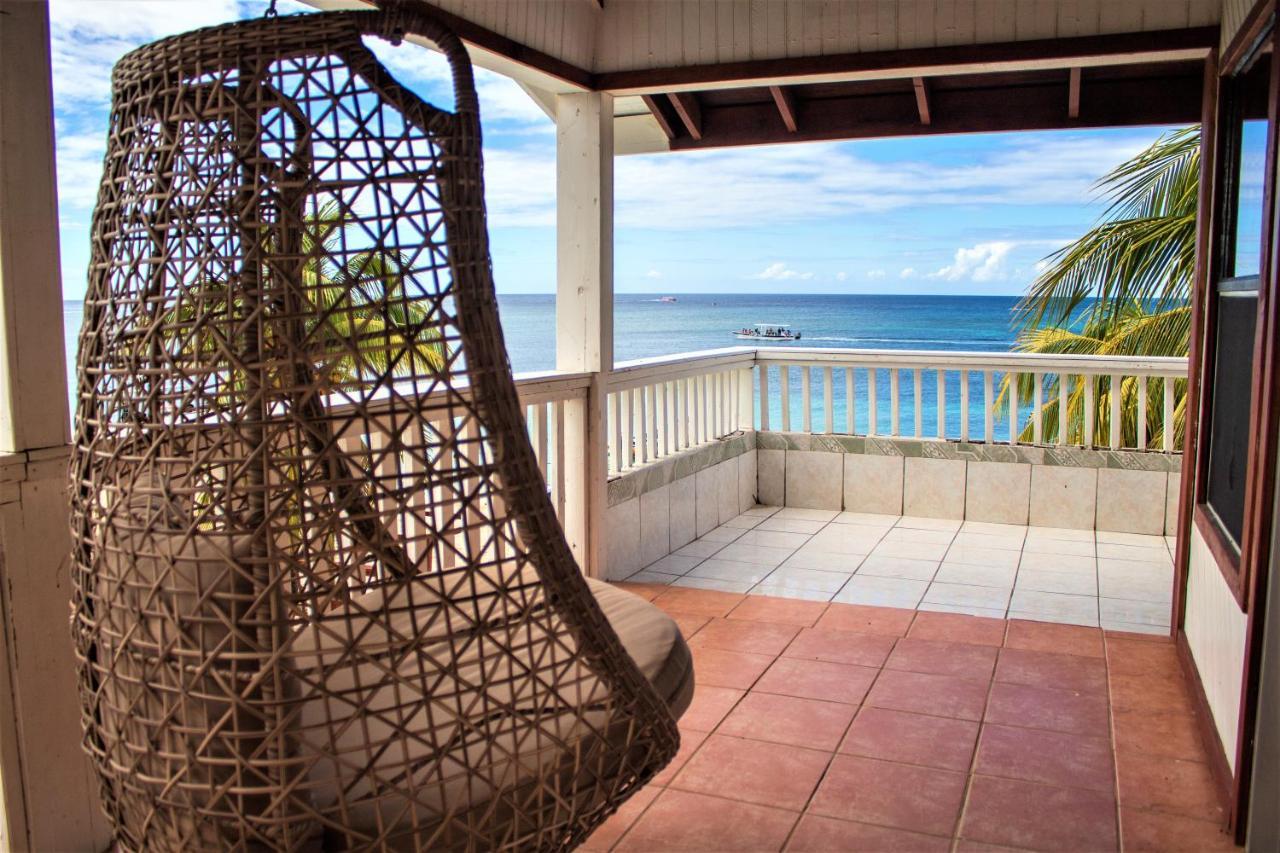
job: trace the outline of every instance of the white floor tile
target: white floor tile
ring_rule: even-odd
[[[836,511],[788,507],[780,509],[774,517],[785,519],[794,519],[825,522],[830,522],[839,513]]]
[[[757,517],[771,517],[779,511],[781,507],[765,505],[758,505],[745,511],[742,515]]]
[[[903,516],[898,519],[896,526],[913,529],[958,531],[962,523],[960,519],[949,519],[915,516]]]
[[[1098,598],[1091,596],[1072,595],[1021,589],[1015,589],[1009,608],[1011,613],[1015,611],[1035,613],[1052,616],[1078,624],[1096,625],[1098,618]]]
[[[680,575],[672,575],[644,569],[626,578],[623,582],[632,583],[670,584],[679,579]]]
[[[723,526],[744,529],[750,529],[757,526],[767,519],[760,516],[756,516],[745,513],[725,522]]]
[[[945,562],[1016,569],[1019,562],[1020,552],[1013,550],[1007,550],[952,544],[945,556]]]
[[[903,542],[908,543],[928,543],[949,545],[957,534],[947,530],[918,529],[898,527],[889,530],[881,541],[887,543]]]
[[[1003,608],[996,609],[972,606],[947,604],[922,601],[918,606],[917,610],[953,613],[1001,619],[1005,618],[1006,612]]]
[[[962,563],[951,563],[948,557],[942,564],[934,580],[938,582],[993,587],[1013,588],[1017,573],[1017,568],[998,566],[987,566]]]
[[[833,593],[811,589],[772,585],[767,580],[751,588],[747,594],[754,595],[762,595],[794,599],[830,602]]]
[[[881,541],[871,552],[875,556],[897,557],[910,559],[940,561],[947,552],[948,545],[944,543],[912,542],[905,541]]]
[[[725,547],[714,555],[719,559],[753,563],[773,567],[778,566],[793,553],[793,549],[753,545],[736,542]]]
[[[677,554],[670,554],[647,566],[643,570],[666,574],[684,575],[705,558],[694,556],[688,556]]]
[[[1017,552],[1021,551],[1023,542],[1022,538],[1015,538],[968,532],[962,529],[955,537],[952,543],[953,547],[958,546],[975,547],[987,549],[1008,550]]]
[[[1099,558],[1154,562],[1170,562],[1169,553],[1167,547],[1146,547],[1100,543],[1097,546],[1097,554]]]
[[[714,528],[696,540],[702,542],[713,542],[726,543],[734,541],[743,536],[746,531],[741,528],[730,527],[726,525]]]
[[[963,584],[941,583],[935,580],[925,592],[923,600],[932,603],[978,607],[1003,610],[1008,605],[1011,589],[1006,587],[988,587]]]
[[[934,578],[939,565],[936,561],[917,560],[905,558],[880,556],[872,555],[863,560],[856,572],[861,575],[929,581]]]
[[[854,575],[835,596],[832,600],[837,602],[905,608],[913,608],[920,602],[928,582],[903,579]]]
[[[1166,579],[1139,579],[1114,576],[1100,573],[1098,591],[1100,596],[1107,598],[1168,604],[1172,602],[1172,575]]]
[[[1170,635],[1170,628],[1166,625],[1158,625],[1134,623],[1103,619],[1100,626],[1105,630],[1120,631],[1166,636]]]
[[[724,547],[725,543],[701,540],[697,540],[684,546],[674,553],[681,556],[704,557],[708,557],[716,553]]]
[[[1095,542],[1095,531],[1091,529],[1063,528],[1055,527],[1029,526],[1027,530],[1026,541],[1076,541]]]
[[[836,523],[843,524],[888,528],[894,526],[900,518],[900,516],[845,511],[838,514],[832,521]]]
[[[827,522],[799,519],[771,517],[760,522],[757,529],[761,531],[778,531],[802,534],[812,534],[817,532],[825,526]]]
[[[865,559],[865,555],[852,555],[810,551],[805,548],[800,548],[782,564],[781,568],[801,568],[828,572],[845,573],[853,573]]]
[[[1115,544],[1155,549],[1165,547],[1164,536],[1098,530],[1096,534],[1096,542],[1100,544]]]
[[[1099,623],[1096,614],[1090,615],[1079,615],[1049,612],[1021,611],[1011,607],[1007,615],[1007,619],[1015,619],[1063,624],[1080,625],[1090,627],[1098,627]]]
[[[817,590],[833,594],[839,590],[852,575],[851,573],[833,572],[782,566],[774,570],[759,582],[772,586]]]
[[[1095,557],[1084,555],[1070,555],[1046,553],[1037,553],[1024,551],[1019,562],[1020,570],[1030,569],[1043,571],[1060,572],[1085,573],[1096,576],[1097,566],[1097,561]]]
[[[1017,573],[1016,586],[1020,589],[1067,594],[1097,596],[1097,578],[1093,572],[1061,572],[1022,568]]]
[[[857,554],[866,554],[871,552],[882,538],[878,530],[865,533],[859,531],[870,529],[850,526],[837,526],[833,525],[814,535],[803,547],[808,550],[830,553]]]
[[[784,548],[790,550],[794,550],[807,543],[811,539],[809,534],[760,529],[759,528],[744,532],[737,542],[744,545],[756,545],[774,548]]]
[[[755,584],[745,581],[730,581],[716,578],[694,577],[684,576],[671,584],[678,587],[687,587],[738,593],[745,593]]]
[[[1091,538],[1086,540],[1035,539],[1028,537],[1023,547],[1023,553],[1036,553],[1060,555],[1095,556],[1095,545]]]
[[[965,521],[960,528],[961,533],[970,533],[1011,540],[1020,542],[1024,540],[1028,529],[1021,525],[972,521]]]
[[[753,584],[762,580],[773,571],[771,567],[750,563],[712,558],[701,563],[684,577],[715,578],[732,581],[748,581]]]
[[[1167,627],[1170,623],[1171,611],[1171,602],[1152,602],[1104,598],[1098,599],[1101,618],[1108,621],[1161,626]]]

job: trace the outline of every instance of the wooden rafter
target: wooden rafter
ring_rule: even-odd
[[[661,96],[649,95],[643,95],[642,99],[668,140],[674,139],[678,134],[678,130],[664,105],[665,101]]]
[[[770,86],[770,91],[784,125],[789,133],[795,133],[798,127],[795,100],[789,89],[781,86]]]
[[[926,83],[923,77],[913,77],[912,81],[918,113],[921,125],[931,125],[931,115],[928,90]]]
[[[668,97],[689,134],[695,140],[703,139],[702,118],[702,111],[696,95],[692,93],[670,93]]]
[[[1079,119],[1080,107],[1081,67],[1070,68],[1069,77],[1068,116],[1072,119]]]

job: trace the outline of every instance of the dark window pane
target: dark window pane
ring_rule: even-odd
[[[1217,296],[1217,329],[1213,378],[1213,385],[1209,389],[1211,408],[1210,440],[1206,499],[1236,544],[1241,541],[1249,444],[1253,354],[1255,337],[1257,299],[1256,292],[1224,293]]]

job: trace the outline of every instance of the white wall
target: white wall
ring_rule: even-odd
[[[1185,630],[1189,647],[1205,691],[1214,723],[1223,744],[1228,762],[1234,771],[1245,645],[1246,617],[1237,604],[1208,547],[1197,529],[1190,530],[1189,576],[1186,597]]]

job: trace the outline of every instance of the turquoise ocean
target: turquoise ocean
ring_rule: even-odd
[[[659,301],[662,294],[615,294],[615,361],[740,345],[732,330],[758,323],[786,323],[803,335],[794,346],[837,348],[1003,352],[1009,350],[1016,335],[1012,323],[1017,296],[846,295],[768,295],[696,294],[678,295],[675,303]],[[499,309],[510,359],[516,372],[554,370],[555,296],[550,294],[499,295]],[[932,435],[936,424],[936,380],[930,371],[925,371],[921,401],[924,434]],[[65,302],[64,319],[70,373],[83,312],[80,302]],[[959,435],[959,376],[951,375],[947,392],[947,435]],[[971,435],[980,436],[983,422],[981,378],[976,374],[970,377]],[[904,374],[901,392],[903,430],[909,434],[914,416],[913,382]],[[866,431],[866,371],[856,371],[857,431]],[[880,431],[888,431],[888,372],[881,371],[878,387]],[[837,379],[833,402],[837,428],[845,423],[844,383]],[[800,428],[798,369],[792,369],[793,428]],[[814,429],[821,429],[820,375],[814,375]],[[775,378],[771,423],[778,429],[780,410]],[[998,428],[999,438],[1008,434]]]

